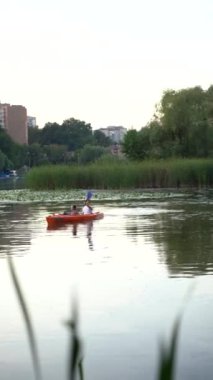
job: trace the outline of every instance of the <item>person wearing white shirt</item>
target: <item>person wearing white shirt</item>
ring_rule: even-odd
[[[92,206],[91,208],[90,204],[88,200],[86,200],[82,210],[83,214],[91,214],[92,212]]]

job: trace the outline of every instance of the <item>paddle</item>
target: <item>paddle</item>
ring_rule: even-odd
[[[93,192],[90,190],[88,190],[86,194],[86,200],[89,200],[87,201],[91,200],[92,196],[93,196]]]
[[[88,190],[86,194],[85,202],[85,206],[83,207],[88,208],[90,209],[90,213],[92,213],[93,208],[91,207],[89,203],[93,195],[93,192],[90,190]]]

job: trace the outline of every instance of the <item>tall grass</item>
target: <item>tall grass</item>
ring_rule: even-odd
[[[173,188],[186,187],[201,188],[213,186],[213,159],[178,159],[174,160],[166,160],[134,162],[125,161],[96,163],[85,166],[81,165],[66,165],[47,166],[32,168],[28,173],[26,179],[27,187],[33,190],[77,189],[79,188],[84,189],[90,188],[101,189],[129,189],[152,188]]]

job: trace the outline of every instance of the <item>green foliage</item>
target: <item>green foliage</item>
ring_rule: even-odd
[[[93,141],[92,130],[91,126],[90,124],[86,124],[84,121],[80,121],[73,118],[72,118],[65,120],[62,125],[62,129],[63,127],[64,129],[68,144],[68,149],[72,151],[83,147],[84,145],[89,144]]]
[[[206,92],[199,87],[180,90],[181,91],[168,90],[164,93],[153,120],[145,127],[138,131],[133,130],[128,132],[124,138],[123,149],[127,156],[131,159],[139,160],[149,158],[157,158],[180,157],[184,158],[191,157],[213,157],[213,85]]]
[[[13,167],[13,164],[12,163],[4,153],[0,150],[0,171],[1,171],[5,169],[9,169]]]
[[[135,160],[178,158],[204,158],[213,157],[213,86],[211,86],[205,91],[198,86],[193,88],[183,89],[178,91],[170,90],[165,91],[152,119],[148,124],[139,131],[133,129],[128,131],[125,136],[122,146],[122,150],[128,159]],[[33,128],[29,129],[29,149],[23,146],[14,143],[4,131],[0,129],[0,149],[7,157],[16,168],[26,165],[31,166],[35,166],[47,163],[53,163],[55,164],[76,162],[81,163],[88,163],[98,159],[106,152],[102,149],[111,146],[111,140],[100,131],[92,131],[91,125],[80,120],[70,118],[63,121],[62,125],[55,123],[47,123],[43,129]]]
[[[95,145],[103,147],[109,147],[112,143],[109,137],[105,136],[105,134],[99,130],[92,131],[91,125],[82,121],[71,118],[64,121],[61,125],[57,123],[46,123],[43,129],[34,128],[30,128],[28,136],[29,138],[29,144],[31,145],[36,143],[42,146],[53,145],[62,145],[66,146],[68,151],[74,151],[82,148],[86,145]]]
[[[15,145],[16,145],[9,136],[4,130],[0,129],[0,148],[4,154],[8,154],[8,156],[12,156],[15,149]]]
[[[28,149],[28,163],[27,163],[29,167],[40,165],[41,165],[47,162],[47,157],[44,151],[40,145],[41,144],[35,143],[31,145],[30,145]]]
[[[29,145],[36,143],[41,143],[41,140],[42,130],[37,127],[33,127],[35,128],[29,128],[28,131],[28,141]]]
[[[5,168],[18,168],[25,164],[25,160],[26,146],[20,145],[13,142],[13,141],[8,135],[5,131],[0,129],[0,149],[1,151],[4,155]],[[2,158],[3,160],[3,155]]]
[[[47,161],[52,164],[57,164],[66,162],[67,155],[66,157],[66,155],[67,149],[65,145],[54,144],[50,144],[43,147],[43,151],[44,151],[46,158]]]
[[[66,120],[60,125],[56,123],[47,123],[41,131],[40,138],[39,136],[39,141],[41,145],[47,145],[51,144],[56,145],[62,145],[66,146],[69,151],[74,151],[81,148],[85,145],[91,143],[93,140],[92,130],[90,124],[87,124],[83,121],[78,120],[71,118]]]
[[[116,163],[123,163],[127,161],[126,157],[121,155],[111,154],[110,152],[106,152],[102,155],[101,155],[99,159],[97,159],[98,164],[110,165]]]
[[[130,189],[153,188],[168,188],[193,187],[200,188],[213,186],[213,159],[194,159],[180,160],[147,160],[140,162],[118,161],[110,162],[98,162],[88,165],[66,165],[44,166],[32,169],[27,173],[26,183],[29,188],[36,190],[75,189],[86,189],[90,188],[101,189]]]
[[[85,163],[92,162],[99,158],[101,155],[105,153],[105,148],[111,144],[111,140],[98,130],[93,133],[92,130],[91,125],[79,120],[72,118],[66,120],[60,125],[57,123],[47,123],[43,129],[31,128],[29,132],[29,151],[28,155],[30,163],[30,166],[35,166],[46,163],[52,163],[57,164],[75,162]]]
[[[99,145],[105,147],[110,146],[112,143],[111,139],[109,137],[105,136],[105,134],[99,130],[95,130],[93,134],[94,138],[94,141],[96,145]]]
[[[100,158],[105,152],[105,148],[101,147],[102,146],[85,145],[82,149],[77,152],[77,159],[78,163],[83,164],[85,164],[93,162]]]
[[[127,156],[128,158],[133,159],[140,159],[141,157],[140,153],[141,151],[139,136],[139,133],[135,130],[134,129],[127,131],[127,132],[124,138],[124,140],[122,146],[123,151]]]
[[[162,127],[169,132],[172,141],[179,145],[179,152],[181,156],[186,157],[199,156],[197,155],[204,157],[208,155],[207,144],[207,131],[209,126],[208,121],[208,108],[206,100],[206,94],[199,86],[194,88],[186,89],[178,91],[179,92],[169,91],[165,92],[161,102],[160,113]],[[196,141],[196,140],[200,141],[198,147]],[[202,140],[200,140],[200,136],[202,136]],[[199,152],[196,150],[199,149]]]

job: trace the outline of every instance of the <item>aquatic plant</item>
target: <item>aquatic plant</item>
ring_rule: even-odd
[[[130,201],[138,201],[147,199],[160,200],[180,198],[189,198],[192,196],[202,194],[211,197],[213,193],[209,190],[192,191],[185,189],[180,190],[170,189],[150,189],[144,190],[140,189],[132,190],[100,190],[93,191],[92,201],[96,203],[103,203],[107,201],[118,202],[127,200]],[[21,189],[17,190],[9,190],[11,191],[0,190],[0,203],[51,203],[56,202],[61,204],[65,202],[84,202],[86,195],[86,191],[81,189],[72,189],[66,190],[62,189],[52,190],[38,190]]]
[[[205,188],[213,186],[213,159],[174,159],[172,160],[147,160],[139,162],[123,161],[118,161],[110,163],[98,162],[88,165],[62,165],[35,167],[30,170],[27,174],[26,181],[26,186],[33,190],[77,189],[86,189],[90,188],[99,189],[123,189],[166,188],[182,188],[186,187],[201,188]]]

